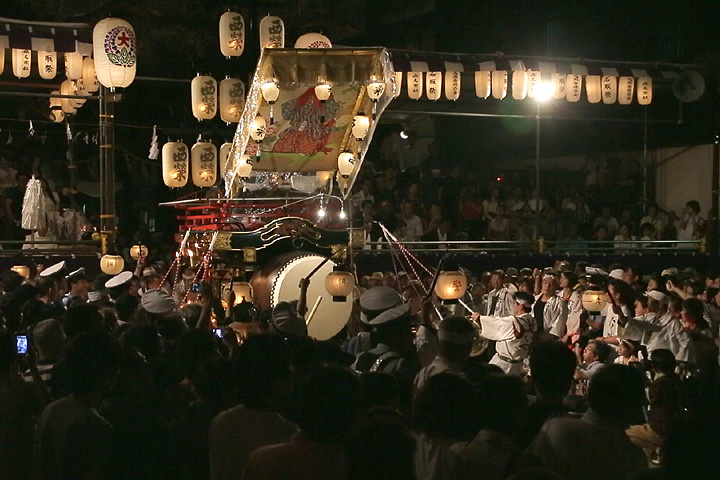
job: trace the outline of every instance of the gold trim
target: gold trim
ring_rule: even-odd
[[[218,232],[217,238],[216,238],[214,246],[214,250],[221,251],[227,251],[232,250],[231,246],[231,242],[232,232]]]

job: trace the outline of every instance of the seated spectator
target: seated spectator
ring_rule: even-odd
[[[648,224],[652,227],[652,231],[656,232],[658,234],[662,233],[666,225],[666,221],[663,214],[659,210],[656,204],[649,205],[647,210],[647,214],[641,218],[640,223],[642,229],[645,230],[645,225]]]
[[[401,212],[398,216],[398,219],[402,224],[399,231],[400,233],[400,239],[404,241],[418,241],[422,239],[423,231],[422,222],[419,217],[415,214],[413,203],[408,201],[404,201],[401,206]]]
[[[605,252],[609,250],[608,249],[613,247],[612,243],[607,241],[609,239],[609,235],[608,228],[604,224],[600,224],[595,227],[595,231],[594,240],[597,242],[594,244],[594,248],[601,252]]]
[[[483,218],[488,224],[496,217],[497,213],[497,208],[501,203],[500,194],[500,190],[498,186],[493,186],[490,190],[489,198],[486,198],[482,203],[482,210]]]
[[[500,202],[496,207],[491,220],[489,221],[487,238],[490,240],[505,241],[510,239],[510,222],[509,218],[506,214],[504,205]]]
[[[623,223],[620,227],[617,235],[615,235],[614,240],[617,242],[626,242],[636,240],[636,237],[632,233],[632,225],[629,223]],[[635,244],[619,243],[615,243],[614,247],[617,253],[632,253],[635,247]]]
[[[686,203],[682,216],[679,223],[677,240],[696,240],[701,237],[704,227],[704,219],[700,215],[700,207],[698,201],[693,200]],[[682,247],[689,248],[692,247],[685,244],[680,246]]]
[[[575,350],[576,357],[579,365],[576,370],[574,378],[577,380],[589,380],[606,366],[605,362],[610,354],[610,348],[607,344],[594,340],[590,340],[580,356],[580,347],[576,345]]]
[[[642,374],[635,369],[621,365],[611,365],[592,376],[588,394],[590,408],[581,419],[561,418],[549,419],[527,450],[541,459],[546,467],[564,478],[575,479],[605,480],[611,478],[631,478],[647,469],[647,461],[641,450],[630,442],[624,431],[628,424],[639,412],[644,400],[644,384]]]
[[[619,229],[619,225],[617,219],[611,214],[611,210],[609,206],[604,206],[601,211],[601,215],[595,219],[593,223],[593,227],[596,231],[600,225],[604,225],[607,231],[608,237],[613,238],[617,233]]]

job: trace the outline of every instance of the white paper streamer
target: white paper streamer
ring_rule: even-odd
[[[47,223],[45,216],[45,200],[42,191],[41,181],[36,179],[34,175],[28,182],[23,202],[22,210],[21,225],[23,229],[36,231],[46,229]]]
[[[153,131],[149,153],[148,158],[153,160],[157,160],[159,154],[158,141],[156,125],[153,126]]]

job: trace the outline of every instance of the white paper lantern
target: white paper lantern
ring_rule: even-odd
[[[551,81],[553,88],[553,97],[556,99],[561,99],[566,98],[566,81],[567,77],[566,74],[556,73],[551,74]]]
[[[451,303],[456,302],[464,296],[468,287],[468,283],[466,275],[459,271],[441,271],[437,278],[434,291],[437,296],[446,303]]]
[[[32,63],[32,51],[23,49],[12,49],[12,60],[13,74],[19,78],[26,78],[30,75]]]
[[[586,92],[589,103],[595,104],[600,102],[602,98],[602,80],[600,76],[594,75],[588,75],[585,80],[586,80]]]
[[[5,50],[4,48],[0,48],[0,75],[4,72],[5,58]]]
[[[298,38],[295,44],[294,48],[298,49],[303,48],[307,49],[312,48],[324,48],[322,49],[332,48],[332,45],[329,39],[325,36],[321,34],[317,33],[306,33]]]
[[[128,87],[135,79],[137,64],[136,49],[137,45],[135,33],[131,25],[124,20],[116,18],[107,18],[97,23],[93,31],[93,55],[96,73],[99,83],[110,89]]]
[[[227,123],[238,123],[242,115],[245,103],[245,84],[241,80],[234,78],[226,78],[220,82],[219,89],[219,102],[220,116],[223,121]]]
[[[188,148],[183,142],[167,142],[162,149],[162,159],[163,181],[168,187],[175,188],[183,187],[187,184],[189,169]]]
[[[459,99],[461,88],[461,76],[460,72],[445,72],[445,97],[449,100],[455,101]]]
[[[632,103],[634,96],[634,77],[620,77],[618,83],[618,103],[622,105],[629,105]]]
[[[568,102],[574,103],[579,101],[581,97],[582,87],[582,76],[577,74],[568,74],[566,78],[566,98]]]
[[[442,94],[442,72],[428,72],[426,76],[426,87],[427,97],[429,100],[436,101],[440,99]]]
[[[64,55],[65,74],[67,78],[73,80],[77,80],[82,77],[83,69],[83,56],[78,52],[69,52]]]
[[[325,290],[333,297],[333,301],[340,302],[346,301],[348,296],[352,294],[355,284],[353,275],[347,271],[335,269],[327,275],[325,279]]]
[[[403,76],[402,72],[395,72],[394,77],[394,87],[393,98],[398,98],[401,92],[402,84],[402,76]],[[1,69],[0,72],[1,74]]]
[[[366,89],[368,97],[373,101],[376,102],[382,97],[385,92],[386,86],[384,82],[377,81],[373,81],[367,85]]]
[[[617,77],[613,76],[602,76],[602,97],[603,103],[608,104],[612,104],[616,103],[617,99]]]
[[[486,99],[491,95],[491,72],[487,71],[479,71],[475,73],[475,87],[476,97]]]
[[[492,94],[493,98],[501,100],[505,98],[507,94],[508,75],[506,71],[492,71]]]
[[[364,140],[368,133],[370,125],[370,121],[369,117],[362,112],[357,112],[359,114],[353,117],[352,126],[352,134],[354,138],[358,141]]]
[[[252,171],[252,162],[250,157],[248,154],[244,154],[241,158],[236,170],[239,177],[243,179],[249,178]]]
[[[121,255],[105,255],[101,257],[100,262],[101,271],[108,275],[116,275],[122,272],[124,268],[124,261]]]
[[[255,118],[251,126],[250,133],[251,138],[257,142],[262,142],[266,135],[266,122],[264,118],[258,113]]]
[[[191,81],[191,98],[193,115],[199,120],[208,120],[215,117],[217,110],[217,102],[218,98],[217,87],[217,83],[213,77],[198,75]]]
[[[217,176],[217,149],[213,143],[205,141],[194,144],[191,150],[192,174],[194,184],[199,187],[209,187],[215,184]]]
[[[144,245],[140,244],[136,244],[131,247],[129,253],[131,258],[135,260],[139,260],[141,258],[146,258],[149,254],[149,249]]]
[[[355,166],[355,157],[350,151],[346,151],[341,153],[338,157],[338,171],[342,178],[348,178],[353,171]]]
[[[269,113],[270,125],[274,125],[274,107],[273,107],[279,96],[280,90],[276,79],[271,79],[273,80],[268,81],[261,85],[261,92],[264,100],[269,104],[270,108]]]
[[[653,91],[652,84],[652,78],[647,76],[639,77],[637,81],[637,93],[638,103],[643,106],[648,105],[652,102]]]
[[[62,112],[67,115],[76,113],[75,102],[74,104],[73,99],[61,98],[60,100]],[[61,83],[60,88],[60,95],[75,95],[75,87],[72,80],[66,80]]]
[[[528,85],[527,98],[531,99],[535,98],[535,93],[537,85],[541,83],[541,72],[536,70],[528,70]]]
[[[523,100],[527,97],[528,83],[528,72],[521,70],[513,71],[512,82],[512,95],[513,99],[518,100]]]
[[[57,72],[57,56],[56,52],[52,51],[43,51],[45,52],[38,51],[38,56],[39,64],[38,68],[40,77],[44,79],[52,79],[56,76]]]
[[[82,80],[71,80],[72,88],[72,95],[87,95],[87,92],[82,89]],[[79,109],[81,107],[85,104],[86,100],[78,98],[79,99],[71,99],[70,102],[75,109]]]
[[[226,142],[221,145],[219,151],[218,156],[220,171],[226,171],[229,164],[229,158],[232,147],[232,142]]]
[[[30,274],[30,270],[28,266],[24,265],[18,265],[11,267],[11,269],[10,270],[18,274],[24,278],[26,279],[29,278]]]
[[[55,123],[59,123],[63,121],[65,116],[64,112],[62,110],[61,99],[56,97],[50,97],[50,112],[49,119]],[[51,92],[51,94],[59,94],[60,92],[56,90]]]
[[[244,50],[245,32],[245,23],[242,15],[234,12],[226,12],[221,16],[219,24],[219,33],[220,49],[224,57],[241,56]]]
[[[609,302],[609,297],[607,293],[603,291],[590,290],[586,290],[582,296],[582,304],[584,309],[589,312],[599,312],[603,311]]]
[[[261,48],[284,48],[285,40],[285,32],[284,23],[281,18],[274,16],[266,16],[260,21],[259,32],[260,44]]]
[[[408,92],[408,98],[416,100],[420,99],[423,93],[423,76],[422,72],[409,72],[407,76]]]
[[[94,60],[90,57],[85,57],[83,60],[83,67],[82,80],[83,90],[92,93],[97,92],[99,89],[100,84],[99,84],[95,70],[95,64]]]
[[[317,97],[321,102],[326,102],[330,97],[332,93],[332,85],[325,83],[316,86],[314,90]]]

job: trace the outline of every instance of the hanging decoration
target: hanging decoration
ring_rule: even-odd
[[[445,72],[445,97],[449,100],[456,101],[459,99],[461,88],[461,76],[460,72],[454,71],[450,72]]]
[[[250,157],[248,154],[244,154],[241,159],[238,165],[236,170],[238,175],[241,179],[245,179],[249,178],[252,171],[252,162]]]
[[[285,40],[285,29],[283,20],[276,16],[266,16],[260,21],[259,28],[260,48],[284,48]]]
[[[319,33],[306,33],[298,38],[293,48],[299,49],[304,48],[320,48],[327,49],[332,48],[332,44],[326,36]]]
[[[64,58],[65,74],[68,79],[73,80],[77,80],[82,77],[83,69],[83,57],[81,53],[75,52],[65,53]]]
[[[456,303],[463,298],[466,292],[468,284],[466,275],[459,271],[441,271],[437,278],[434,291],[437,296],[446,304]]]
[[[528,83],[527,98],[533,99],[535,96],[537,86],[541,83],[541,72],[536,70],[528,70]]]
[[[562,99],[566,98],[566,74],[556,73],[552,73],[551,77],[551,81],[553,88],[553,98],[558,99]]]
[[[5,49],[1,47],[0,48],[0,75],[4,72],[5,58]]]
[[[93,54],[95,70],[99,83],[112,90],[129,86],[134,80],[137,66],[136,51],[136,38],[134,30],[130,24],[124,20],[116,18],[106,18],[97,23],[93,31]]]
[[[227,77],[219,83],[219,100],[220,116],[222,120],[228,124],[233,123],[237,123],[241,118],[245,103],[245,84],[241,80],[234,78]]]
[[[364,114],[361,110],[357,115],[353,117],[351,130],[354,138],[359,142],[363,141],[369,131],[370,123],[369,117]]]
[[[188,155],[188,148],[183,142],[167,142],[162,149],[162,161],[163,179],[166,186],[173,188],[179,188],[185,186],[188,180],[188,172],[189,168]]]
[[[75,114],[77,110],[74,106],[75,104],[71,101],[74,99],[65,98],[61,98],[60,100],[62,112],[67,115]],[[60,88],[60,95],[75,95],[75,89],[72,80],[66,80],[61,83]]]
[[[157,132],[157,127],[155,124],[153,127],[153,131],[151,139],[151,145],[149,151],[148,158],[152,160],[157,160],[159,153],[158,139]],[[86,138],[86,143],[90,143],[89,142]]]
[[[325,277],[325,289],[332,297],[334,302],[345,302],[348,296],[352,294],[355,284],[353,275],[342,267],[337,266]]]
[[[14,75],[19,78],[26,78],[30,75],[32,63],[32,54],[31,50],[23,49],[12,49],[12,66]]]
[[[65,117],[65,115],[62,109],[61,99],[57,97],[50,97],[50,114],[49,116],[50,120],[56,123],[59,123],[63,121]],[[51,92],[51,95],[57,95],[61,93],[57,90]]]
[[[435,101],[439,100],[442,94],[442,72],[428,72],[426,76],[426,84],[427,98],[430,100]]]
[[[219,165],[225,166],[229,164],[228,162],[230,157],[230,153],[232,148],[232,142],[224,142],[220,147],[218,155]],[[226,169],[224,166],[223,170]]]
[[[618,85],[618,103],[622,105],[629,105],[632,103],[634,95],[634,77],[620,77]]]
[[[566,98],[568,102],[575,103],[579,101],[581,97],[582,87],[582,76],[578,74],[568,74],[566,80]]]
[[[192,171],[193,183],[198,187],[209,187],[215,184],[217,176],[217,149],[213,143],[206,141],[201,141],[192,146],[191,153]]]
[[[52,79],[56,76],[57,72],[57,56],[56,52],[52,51],[48,51],[42,52],[38,51],[39,66],[38,67],[40,77],[47,80]]]
[[[523,100],[526,98],[528,91],[528,73],[523,70],[517,70],[513,71],[512,80],[512,98],[516,100]]]
[[[193,114],[199,121],[211,119],[215,117],[217,108],[217,83],[214,78],[198,74],[191,82],[191,94],[192,110]]]
[[[491,92],[491,75],[489,71],[479,71],[475,73],[475,91],[478,98],[486,99],[490,96]]]
[[[601,77],[596,75],[588,75],[585,80],[586,80],[586,92],[589,103],[595,104],[600,102],[602,98],[602,88]]]
[[[82,80],[83,90],[86,90],[88,92],[93,93],[98,91],[100,85],[98,81],[95,69],[95,63],[92,57],[85,57],[83,60],[83,68],[81,80]]]
[[[26,230],[37,231],[47,229],[47,220],[45,214],[45,198],[42,189],[41,181],[32,174],[32,178],[28,182],[24,196],[21,213],[21,227]]]
[[[394,75],[394,85],[393,98],[398,98],[400,95],[402,87],[402,79],[403,73],[401,72],[395,72]],[[1,74],[1,69],[0,72]]]
[[[368,84],[366,89],[368,97],[371,99],[373,105],[372,112],[372,118],[374,121],[377,117],[377,103],[380,98],[384,95],[386,87],[385,83],[379,81],[374,77],[371,82]]]
[[[505,98],[507,94],[508,75],[506,71],[492,71],[492,94],[493,98],[501,100]]]
[[[33,126],[32,120],[29,120],[28,138],[34,137],[35,133],[34,124]]]
[[[410,99],[416,100],[420,99],[423,93],[423,76],[422,72],[409,72],[407,76],[408,91],[408,95]]]
[[[274,125],[274,118],[273,107],[279,96],[280,90],[278,86],[277,80],[273,78],[273,79],[261,85],[261,92],[264,99],[270,106],[269,117],[270,121],[270,125]]]
[[[142,244],[136,244],[131,247],[129,252],[131,258],[137,261],[141,258],[146,258],[149,254],[148,247]]]
[[[649,105],[652,101],[653,89],[652,82],[652,78],[647,76],[643,76],[638,78],[637,83],[637,93],[638,103],[644,106]]]
[[[106,254],[101,257],[100,262],[100,267],[102,272],[108,275],[114,276],[119,274],[123,271],[124,267],[124,261],[121,255],[116,255]]]
[[[256,142],[257,150],[256,154],[258,163],[260,161],[261,153],[262,142],[266,135],[266,122],[264,118],[258,113],[255,118],[251,127],[250,132],[250,137]]]
[[[338,171],[342,178],[347,179],[354,169],[355,165],[355,159],[353,154],[349,151],[343,151],[338,157]]]
[[[617,89],[617,78],[614,76],[602,76],[602,92],[603,90],[602,99],[603,103],[608,104],[612,104],[616,103],[618,90]]]
[[[219,24],[219,33],[220,49],[223,55],[228,58],[235,56],[241,56],[244,50],[245,34],[245,24],[244,17],[239,13],[228,11],[221,16]]]

